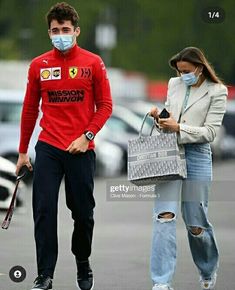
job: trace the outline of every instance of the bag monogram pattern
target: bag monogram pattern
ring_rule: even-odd
[[[128,140],[128,180],[137,185],[155,184],[159,181],[164,180],[170,180],[186,178],[187,174],[186,166],[186,162],[184,152],[179,150],[179,147],[177,143],[177,133],[167,133],[160,131],[158,135],[142,136],[142,128],[148,114],[146,114],[141,128],[140,133],[138,138],[132,140]]]

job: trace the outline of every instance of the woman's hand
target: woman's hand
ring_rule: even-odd
[[[176,121],[172,116],[172,113],[170,113],[170,117],[168,118],[160,118],[158,119],[158,123],[160,128],[170,132],[178,132],[180,131],[180,127],[179,125]]]
[[[154,117],[152,118],[158,119],[159,111],[160,110],[156,107],[152,107],[149,113],[149,116]]]

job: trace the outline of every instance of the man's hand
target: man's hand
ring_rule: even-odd
[[[77,154],[81,152],[86,152],[88,148],[89,144],[89,139],[88,141],[86,137],[83,133],[79,138],[75,139],[68,147],[68,148],[65,150],[70,152],[69,153],[73,154]]]
[[[16,167],[16,174],[17,176],[22,166],[26,165],[29,169],[31,171],[33,171],[33,168],[30,162],[29,156],[25,153],[19,153],[18,159]]]
[[[176,121],[172,116],[172,113],[170,113],[170,117],[168,118],[160,118],[158,119],[158,123],[160,128],[170,132],[179,132],[180,130],[179,124]]]

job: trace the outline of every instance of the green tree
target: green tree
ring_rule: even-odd
[[[100,53],[95,44],[95,29],[97,24],[104,19],[105,11],[111,7],[112,13],[110,21],[116,26],[118,38],[117,46],[112,51],[112,66],[144,72],[151,78],[168,79],[173,73],[168,65],[169,58],[180,50],[187,46],[196,46],[201,48],[214,66],[220,77],[224,79],[226,83],[235,83],[235,42],[233,38],[235,28],[233,23],[235,18],[234,0],[193,0],[189,1],[183,0],[101,0],[68,0],[69,4],[73,5],[79,13],[80,17],[81,36],[79,38],[79,45],[96,53]],[[47,31],[47,25],[45,19],[45,15],[49,8],[57,2],[53,0],[0,0],[0,22],[1,26],[0,37],[0,59],[30,59],[50,49],[51,46]],[[224,9],[226,14],[224,22],[219,24],[209,24],[203,21],[201,14],[205,7],[218,6]]]

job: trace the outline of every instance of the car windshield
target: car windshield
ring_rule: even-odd
[[[19,123],[21,115],[22,104],[20,103],[0,102],[0,122],[3,123]]]

